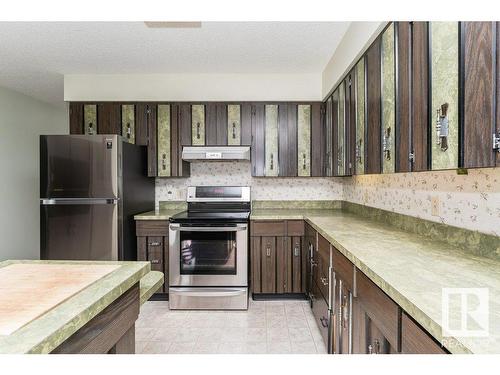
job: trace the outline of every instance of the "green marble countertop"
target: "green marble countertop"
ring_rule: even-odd
[[[150,272],[150,262],[114,262],[72,261],[39,261],[33,260],[19,261],[0,261],[0,267],[18,263],[45,264],[49,263],[66,264],[110,264],[119,264],[119,268],[93,283],[73,296],[11,334],[6,336],[0,336],[0,354],[31,353],[49,353],[63,342],[103,310],[135,284],[141,280],[143,276]]]
[[[135,215],[134,218],[136,220],[167,220],[174,215],[180,212],[184,211],[184,209],[160,209],[158,210],[150,211]]]
[[[393,226],[340,210],[259,209],[252,212],[252,220],[304,219],[340,251],[423,327],[452,353],[500,353],[500,262],[467,253],[446,242],[428,238],[424,236],[406,232]],[[442,328],[442,296],[443,288],[487,288],[489,292],[489,335],[485,337],[443,337]],[[453,321],[459,316],[459,312],[452,310]]]

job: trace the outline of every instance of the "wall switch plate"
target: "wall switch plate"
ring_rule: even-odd
[[[439,197],[435,196],[431,198],[431,215],[434,216],[440,216],[440,202]]]

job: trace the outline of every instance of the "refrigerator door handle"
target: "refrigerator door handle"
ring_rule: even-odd
[[[117,204],[120,198],[43,198],[39,200],[41,205],[84,205],[105,204]]]

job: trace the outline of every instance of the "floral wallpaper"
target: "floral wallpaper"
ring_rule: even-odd
[[[160,206],[158,201],[171,200],[181,200],[186,198],[186,187],[200,185],[216,185],[229,186],[234,185],[251,186],[252,199],[259,200],[302,200],[306,199],[319,200],[341,200],[343,192],[342,187],[342,178],[274,178],[270,177],[260,178],[252,178],[251,173],[251,164],[247,162],[197,162],[191,164],[191,177],[179,179],[156,179],[156,207]]]
[[[344,200],[399,213],[413,216],[454,226],[478,231],[489,234],[500,235],[500,168],[489,168],[485,169],[468,169],[468,175],[458,175],[455,170],[381,175],[372,175],[356,176],[344,179],[343,194]],[[432,215],[432,198],[438,198],[438,209],[437,216]]]

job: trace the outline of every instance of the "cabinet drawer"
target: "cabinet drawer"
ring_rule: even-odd
[[[286,236],[286,221],[263,221],[259,222],[251,221],[251,236]]]
[[[288,220],[287,223],[287,235],[290,236],[304,236],[305,230],[304,220]]]
[[[169,230],[169,220],[136,220],[136,236],[168,236]]]
[[[354,265],[342,254],[334,247],[332,245],[332,263],[334,271],[336,272],[339,278],[341,278],[348,288],[349,290],[353,291],[356,284],[355,280],[356,274],[354,271]]]
[[[329,347],[330,338],[331,316],[327,301],[323,298],[319,289],[319,288],[314,281],[312,284],[312,290],[310,295],[311,301],[312,312],[319,329],[324,342],[327,347]]]
[[[323,236],[319,235],[318,236],[318,249],[317,249],[321,256],[322,256],[326,259],[329,259],[330,257],[330,244]]]
[[[357,299],[363,306],[363,308],[368,315],[370,319],[374,321],[377,326],[393,347],[398,347],[398,324],[399,308],[397,304],[393,301],[364,274],[360,272],[357,272],[356,287],[357,295]]]
[[[403,312],[402,317],[402,353],[407,354],[447,354],[446,350],[440,346],[437,342],[420,327],[407,315]]]

